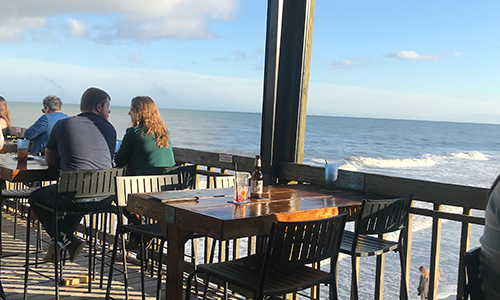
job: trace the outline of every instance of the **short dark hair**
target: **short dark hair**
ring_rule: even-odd
[[[111,99],[108,93],[98,88],[92,87],[86,90],[81,97],[80,108],[81,111],[92,111],[96,106],[99,103],[103,105],[106,103],[106,100]]]
[[[43,104],[44,108],[47,107],[48,107],[50,111],[52,111],[61,110],[62,104],[62,102],[59,97],[58,97],[54,95],[49,95],[43,99]]]

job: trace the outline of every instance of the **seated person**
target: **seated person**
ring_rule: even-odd
[[[43,99],[43,106],[42,111],[44,114],[32,125],[24,132],[24,137],[32,142],[31,153],[39,153],[41,148],[46,146],[51,130],[55,123],[61,119],[68,118],[68,116],[61,112],[62,101],[57,97],[53,95],[49,95]]]
[[[84,170],[107,169],[112,168],[112,161],[116,140],[116,131],[112,124],[108,121],[110,98],[105,91],[95,88],[88,88],[82,96],[80,106],[81,114],[61,120],[55,124],[50,134],[46,147],[45,158],[49,168],[59,168],[63,170]],[[33,211],[47,232],[60,247],[68,250],[72,262],[85,246],[85,242],[75,237],[74,232],[85,214],[74,215],[67,215],[60,219],[58,224],[59,232],[55,232],[52,213],[33,204],[38,203],[46,206],[53,207],[57,196],[57,185],[51,185],[38,189],[30,195],[29,202]],[[98,197],[86,199],[81,199],[77,202],[73,202],[71,198],[67,197],[57,203],[59,208],[66,210],[91,210],[111,207],[111,202],[105,197]],[[54,262],[54,242],[49,247],[45,260]]]
[[[0,97],[0,127],[2,130],[10,126],[11,124],[10,114],[8,106],[6,99],[1,96]]]
[[[127,174],[132,175],[145,175],[147,167],[171,167],[175,165],[175,161],[169,134],[155,103],[150,97],[144,96],[132,98],[129,114],[132,121],[132,127],[127,130],[124,136],[120,147],[115,156],[115,164],[120,167],[127,166]],[[127,249],[130,251],[136,251],[140,245],[140,236],[133,235],[127,245]],[[138,216],[127,211],[123,212],[131,224],[141,224],[141,220]]]
[[[170,138],[169,133],[163,121],[155,103],[150,97],[144,96],[132,98],[129,114],[132,121],[132,127],[127,130],[122,140],[120,148],[115,155],[115,164],[120,167],[127,166],[127,175],[145,175],[145,170],[149,167],[171,167],[175,165],[175,161]]]
[[[489,198],[485,214],[485,220],[484,233],[480,239],[481,247],[480,262],[481,260],[480,275],[482,279],[482,289],[485,295],[485,299],[500,299],[500,224],[500,176],[498,176],[489,191]]]

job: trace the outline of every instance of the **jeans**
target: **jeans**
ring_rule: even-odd
[[[71,241],[75,239],[74,232],[77,228],[85,214],[89,212],[107,209],[113,207],[111,200],[113,196],[107,197],[81,198],[75,199],[61,196],[57,199],[57,185],[52,185],[38,189],[29,196],[29,202],[32,210],[45,229],[49,236],[58,241],[59,247],[66,247]],[[58,225],[59,233],[56,239],[54,217],[53,213],[35,205],[36,202],[54,209],[57,200],[57,204],[58,210],[73,212],[71,215],[67,215],[58,219]]]

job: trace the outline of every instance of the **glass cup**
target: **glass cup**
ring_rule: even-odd
[[[25,163],[27,162],[28,150],[30,142],[31,141],[27,140],[18,139],[17,142],[18,158],[18,162],[21,163]]]
[[[328,186],[335,186],[337,182],[338,172],[339,164],[337,163],[326,163],[325,166],[325,185]]]
[[[246,172],[237,172],[235,175],[234,194],[233,199],[233,203],[238,204],[244,203],[248,202],[248,194],[249,180],[250,174]]]

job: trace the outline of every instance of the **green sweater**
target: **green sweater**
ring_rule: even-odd
[[[120,167],[127,166],[127,173],[137,175],[144,175],[144,172],[147,167],[171,167],[175,165],[175,161],[170,139],[169,140],[169,147],[157,147],[156,142],[152,135],[146,135],[142,134],[142,125],[127,129],[127,130],[123,138],[121,146],[115,155],[115,164]]]

